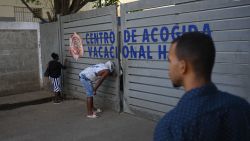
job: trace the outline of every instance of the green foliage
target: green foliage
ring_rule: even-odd
[[[119,1],[120,0],[96,0],[98,1],[94,2],[94,6],[92,7],[97,8],[113,5],[117,5]]]

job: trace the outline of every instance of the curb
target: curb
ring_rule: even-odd
[[[46,97],[48,98],[44,98],[30,101],[19,102],[15,103],[1,104],[0,107],[0,111],[4,111],[9,110],[20,108],[26,106],[33,105],[37,105],[45,103],[51,102],[53,97]]]

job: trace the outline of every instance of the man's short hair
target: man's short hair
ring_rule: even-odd
[[[187,32],[189,33],[185,33],[181,36],[172,41],[172,44],[176,42],[176,55],[178,59],[188,61],[192,66],[196,74],[201,77],[205,77],[205,78],[210,80],[212,71],[214,65],[215,57],[215,48],[214,43],[211,37],[210,36],[200,32]]]

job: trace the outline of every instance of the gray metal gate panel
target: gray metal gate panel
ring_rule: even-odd
[[[118,111],[120,110],[119,83],[119,67],[118,63],[119,57],[113,59],[100,57],[96,58],[90,56],[88,51],[88,46],[94,46],[98,47],[100,46],[107,47],[109,50],[112,45],[118,48],[117,35],[117,15],[116,6],[107,7],[75,14],[61,17],[60,21],[61,25],[61,36],[62,50],[63,56],[69,60],[69,66],[64,75],[64,84],[65,88],[64,89],[67,94],[73,95],[79,98],[85,99],[85,92],[79,80],[78,75],[80,71],[89,66],[95,64],[99,63],[103,63],[109,60],[116,62],[116,67],[117,77],[109,78],[100,86],[97,92],[95,99],[97,101],[98,105],[110,107]],[[83,40],[84,52],[84,56],[80,58],[76,61],[73,59],[69,53],[69,38],[75,31],[81,36]],[[87,33],[108,32],[112,32],[110,31],[114,32],[116,41],[113,44],[111,43],[88,44],[86,42],[85,38]]]
[[[42,68],[42,72],[46,72],[45,71],[47,67],[48,62],[52,59],[51,57],[51,53],[54,52],[58,54],[60,54],[59,45],[59,27],[60,29],[59,24],[58,22],[53,22],[55,23],[40,24],[41,42],[41,52]]]
[[[249,80],[250,74],[249,63],[250,57],[249,53],[250,49],[250,1],[248,0],[237,1],[223,0],[170,0],[169,1],[163,0],[152,1],[147,0],[124,4],[121,7],[121,25],[122,31],[126,30],[130,31],[136,29],[136,43],[131,41],[122,44],[125,45],[134,46],[134,49],[138,51],[140,45],[151,46],[151,50],[150,51],[153,58],[144,60],[129,57],[125,59],[123,57],[124,77],[124,82],[125,86],[124,91],[124,97],[125,111],[132,113],[137,112],[158,117],[172,109],[178,102],[184,91],[180,89],[174,89],[168,76],[168,64],[166,60],[153,59],[157,58],[158,45],[167,45],[167,51],[170,45],[171,39],[166,42],[157,42],[143,43],[142,40],[143,32],[145,28],[149,31],[154,27],[158,28],[165,26],[171,29],[177,25],[178,25],[182,31],[183,26],[195,25],[199,30],[203,28],[204,24],[209,24],[210,30],[216,46],[216,61],[213,73],[213,80],[220,89],[230,92],[246,99],[250,102],[249,89],[250,85]],[[159,39],[159,32],[154,36]]]

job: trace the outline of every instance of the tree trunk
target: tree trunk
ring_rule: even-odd
[[[27,3],[23,0],[20,1],[28,8],[30,12],[38,18],[43,22],[47,23],[49,21],[47,21],[39,15],[37,15]]]
[[[61,13],[62,15],[66,15],[70,13],[69,12],[70,0],[62,0],[62,7],[61,5],[62,9],[61,7]]]
[[[50,14],[48,16],[50,15],[49,19],[53,21],[57,21],[57,15],[64,15],[73,14],[77,12],[84,6],[89,2],[94,2],[98,0],[72,0],[72,1],[71,5],[70,2],[71,0],[50,0],[54,2],[54,13],[52,18]],[[44,22],[49,22],[47,21],[39,15],[37,15],[27,3],[27,2],[24,1],[26,0],[21,0],[22,2],[33,14],[34,15],[40,19],[40,20]]]
[[[76,13],[74,12],[72,11],[76,11],[76,10],[80,4],[82,0],[73,0],[71,5],[70,8],[70,13]]]
[[[56,15],[61,13],[62,4],[62,0],[54,0],[54,4],[55,12]]]

